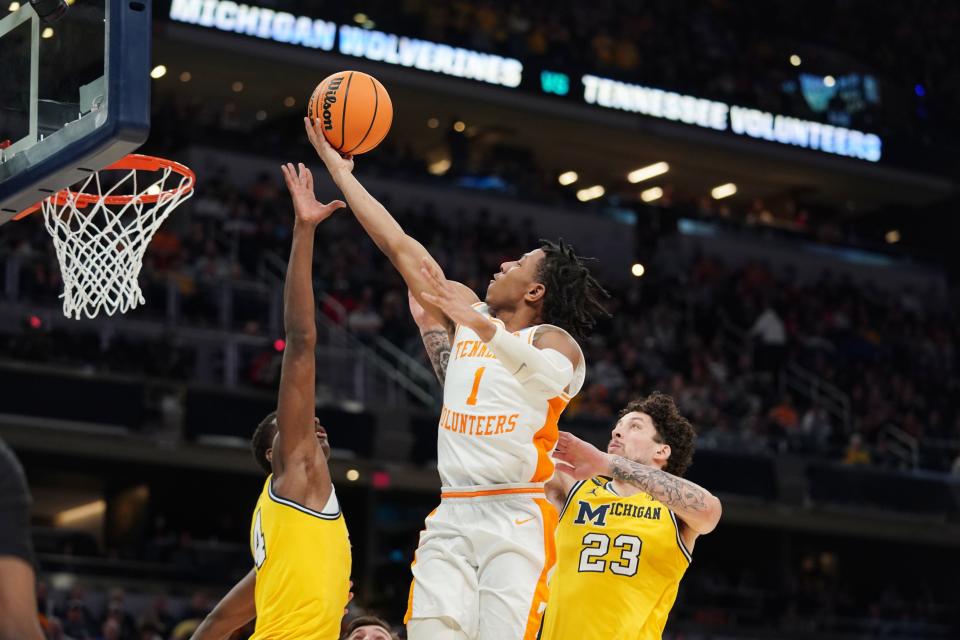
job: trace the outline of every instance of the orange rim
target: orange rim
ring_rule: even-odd
[[[82,208],[98,202],[110,205],[125,205],[134,200],[147,204],[155,203],[162,198],[168,198],[186,193],[193,189],[196,181],[195,173],[183,164],[172,160],[140,154],[130,154],[116,162],[99,170],[102,171],[112,170],[125,171],[139,170],[148,171],[159,171],[167,168],[187,179],[175,188],[162,191],[156,194],[137,194],[101,196],[63,189],[14,216],[13,220],[19,220],[39,210],[43,203],[52,199],[60,207],[72,200],[76,207]]]

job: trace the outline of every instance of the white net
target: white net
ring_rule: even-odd
[[[146,302],[137,281],[146,249],[157,230],[172,210],[193,194],[192,178],[175,172],[171,167],[162,167],[155,171],[131,169],[109,188],[104,189],[99,171],[92,173],[76,191],[67,192],[66,196],[49,198],[41,204],[46,227],[53,240],[64,284],[62,296],[64,315],[75,319],[85,316],[92,319],[102,312],[110,316],[117,312],[124,313]],[[180,178],[178,188],[165,190],[164,185],[172,173]],[[111,204],[111,198],[132,193],[133,197],[127,202]],[[84,196],[78,194],[95,196],[91,205],[81,206]]]

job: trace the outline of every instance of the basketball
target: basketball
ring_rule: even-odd
[[[384,86],[374,77],[360,71],[341,71],[328,76],[315,89],[308,103],[308,117],[321,121],[325,137],[334,148],[344,154],[358,155],[372,150],[384,139],[391,126],[393,115],[392,102]]]

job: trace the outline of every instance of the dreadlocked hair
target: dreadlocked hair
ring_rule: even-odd
[[[579,340],[588,336],[600,318],[610,317],[603,304],[603,300],[610,298],[609,294],[591,274],[584,262],[593,259],[577,256],[572,246],[560,239],[558,243],[541,239],[541,248],[545,256],[539,267],[538,279],[544,284],[546,291],[543,301],[542,315],[545,322],[562,328]]]
[[[672,397],[656,390],[644,399],[631,401],[620,413],[619,419],[631,412],[645,413],[650,417],[657,432],[655,442],[668,444],[670,448],[670,455],[663,470],[681,478],[693,460],[694,448],[695,430],[689,421],[680,414]]]
[[[254,457],[258,465],[268,475],[272,473],[272,466],[266,455],[267,450],[271,449],[277,426],[277,412],[273,411],[264,418],[257,426],[251,438],[251,446]]]

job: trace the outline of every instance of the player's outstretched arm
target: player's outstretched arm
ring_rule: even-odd
[[[694,483],[651,466],[632,461],[622,457],[602,452],[588,443],[567,432],[561,432],[554,455],[558,470],[580,481],[598,475],[606,475],[631,485],[647,493],[670,508],[689,528],[699,535],[710,533],[718,524],[722,511],[721,502],[708,491]]]
[[[451,350],[451,339],[446,327],[435,320],[408,290],[408,302],[411,314],[419,330],[429,359],[441,386],[444,387],[447,366],[449,362]]]
[[[406,234],[389,212],[362,185],[352,174],[353,158],[344,158],[326,141],[319,122],[312,123],[305,117],[305,125],[308,137],[324,163],[336,185],[340,188],[354,215],[377,246],[389,259],[404,279],[409,289],[429,313],[451,330],[451,322],[436,307],[423,299],[422,294],[429,286],[421,274],[420,267],[422,260],[427,259],[440,271],[439,265],[418,241]],[[478,301],[476,294],[463,285],[459,285],[459,293],[472,304]]]
[[[312,173],[301,163],[298,171],[291,163],[282,167],[284,178],[293,201],[295,216],[292,244],[284,287],[284,323],[286,344],[282,362],[277,414],[279,437],[278,451],[274,452],[273,462],[275,474],[281,478],[284,496],[294,500],[304,499],[307,486],[318,488],[318,494],[310,494],[323,505],[330,494],[330,478],[326,464],[315,464],[323,460],[314,424],[315,408],[315,365],[316,332],[312,268],[316,226],[345,204],[340,200],[323,205],[314,198]]]
[[[256,616],[255,597],[256,571],[252,570],[234,586],[205,618],[191,637],[191,640],[222,640],[229,637],[233,632],[249,622]]]

